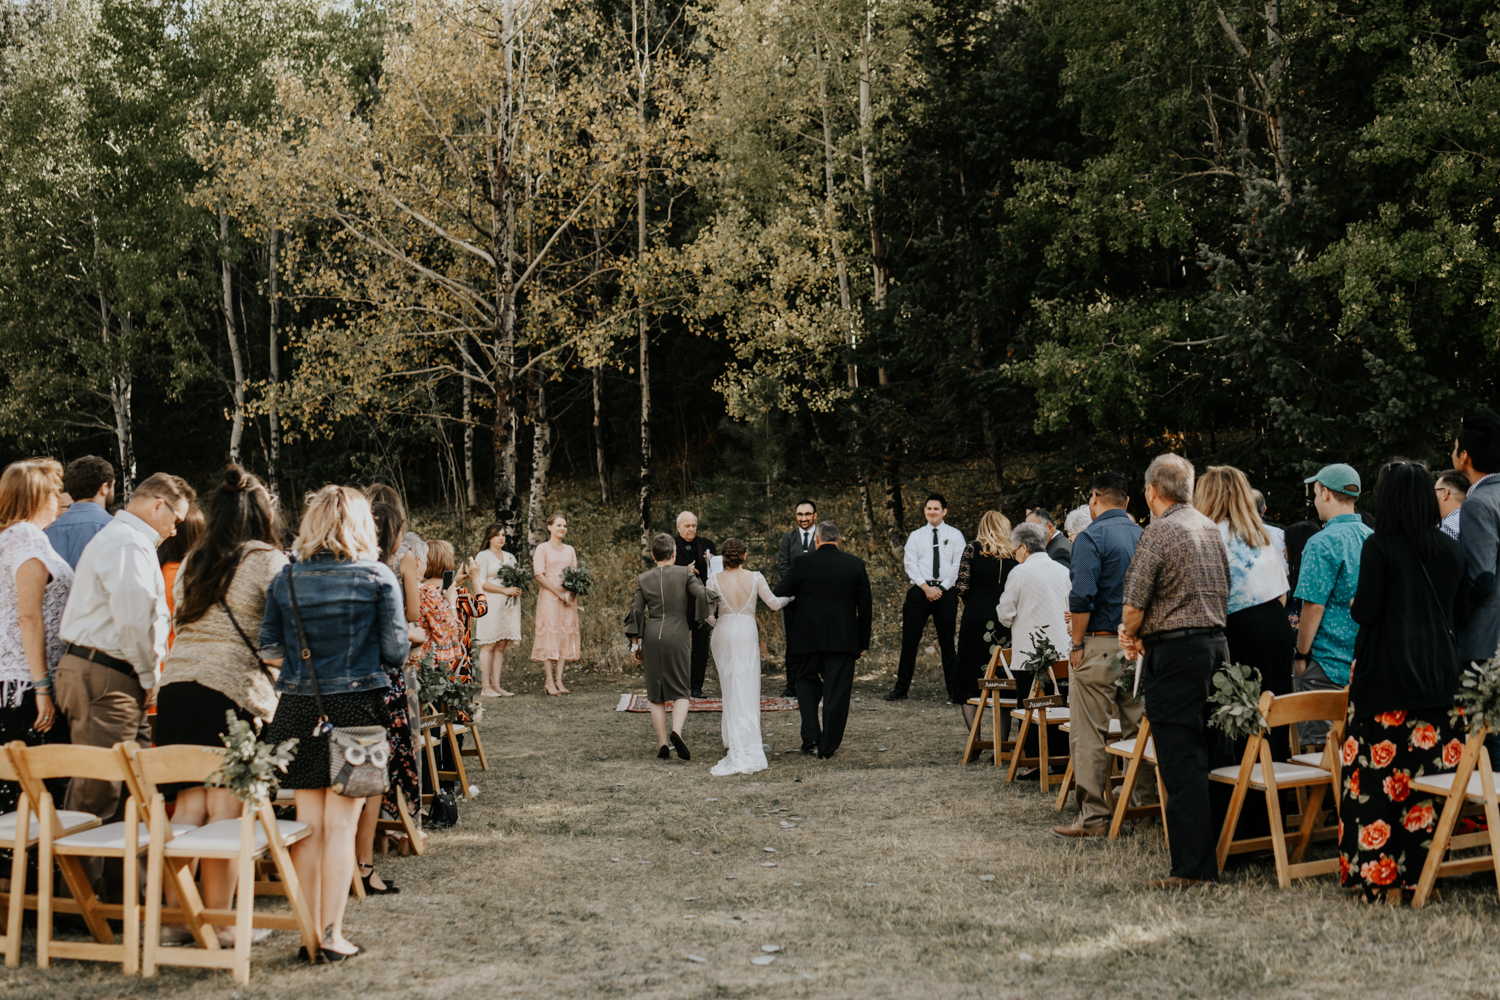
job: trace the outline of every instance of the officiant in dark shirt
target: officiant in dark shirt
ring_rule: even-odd
[[[712,542],[697,535],[698,520],[692,511],[683,511],[677,517],[675,541],[676,549],[675,565],[692,567],[700,582],[706,583],[708,575],[707,559],[717,551]],[[704,698],[703,685],[706,675],[710,644],[709,626],[694,621],[691,625],[692,642],[691,655],[691,695],[695,698]]]

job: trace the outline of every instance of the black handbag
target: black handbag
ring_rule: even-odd
[[[364,798],[385,793],[389,788],[388,764],[390,756],[390,747],[386,728],[378,726],[338,727],[331,725],[324,709],[318,684],[303,626],[293,581],[294,571],[288,568],[287,579],[293,620],[297,633],[301,656],[307,668],[319,718],[313,729],[312,737],[325,736],[329,741],[330,789],[337,794],[353,798]]]
[[[434,792],[428,805],[425,823],[433,827],[444,828],[456,826],[459,821],[459,813],[455,794],[452,790],[440,789]]]

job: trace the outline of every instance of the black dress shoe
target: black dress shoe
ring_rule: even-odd
[[[670,759],[670,747],[667,745],[663,745],[659,747],[657,758],[664,760]]]
[[[700,699],[704,699],[707,697],[701,689],[695,689],[691,691],[691,698]]]
[[[905,700],[909,697],[907,691],[898,688],[891,691],[883,696],[885,701],[890,702],[900,700]]]
[[[684,761],[688,761],[692,758],[687,746],[680,735],[676,731],[672,731],[669,736],[673,746],[677,751],[679,758]]]
[[[320,954],[323,961],[330,964],[342,962],[360,955],[365,951],[362,947],[355,945],[356,951],[349,953],[345,953],[336,951],[326,948],[320,948]]]
[[[801,744],[801,753],[805,755],[814,755],[818,749],[818,744],[815,742]]]
[[[836,751],[823,752],[819,750],[818,759],[824,760],[831,759]]]

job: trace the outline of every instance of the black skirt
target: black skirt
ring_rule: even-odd
[[[280,698],[276,714],[261,736],[262,742],[276,744],[293,737],[299,741],[293,759],[281,781],[282,788],[310,790],[328,788],[330,783],[329,742],[328,737],[311,735],[319,716],[315,698],[310,695],[283,694]],[[385,704],[385,688],[325,696],[321,699],[330,722],[334,727],[380,726],[390,728],[390,713]]]
[[[228,729],[225,713],[232,713],[235,718],[253,723],[254,716],[223,693],[195,682],[185,681],[164,685],[158,693],[154,740],[156,746],[179,745],[198,745],[218,748],[224,746],[223,738]]]

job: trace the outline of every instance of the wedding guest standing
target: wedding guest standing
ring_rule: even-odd
[[[190,506],[188,513],[173,536],[163,541],[157,548],[157,558],[162,570],[169,614],[175,615],[176,608],[175,585],[179,571],[186,556],[204,535],[206,519],[201,508],[195,503]],[[172,647],[175,637],[175,622],[168,632],[168,649]]]
[[[0,747],[16,740],[31,745],[69,741],[67,725],[59,716],[54,698],[54,676],[64,648],[58,631],[73,579],[73,568],[54,550],[44,531],[55,515],[63,480],[62,466],[53,459],[34,459],[10,464],[0,476],[0,604]],[[16,811],[19,786],[0,781],[0,815]]]
[[[467,683],[472,682],[471,642],[467,624],[469,618],[481,618],[487,610],[487,600],[482,593],[475,597],[461,585],[473,578],[474,563],[456,564],[454,549],[448,541],[428,540],[427,577],[421,588],[423,616],[419,625],[425,637],[424,645],[413,649],[408,662],[420,668],[420,662],[430,656],[450,679]],[[439,770],[448,771],[456,770],[449,745],[445,742],[438,747],[437,760]],[[456,720],[466,725],[471,721],[467,714],[460,714]],[[444,589],[444,575],[453,572],[450,585]],[[465,734],[458,736],[460,747]],[[436,776],[430,776],[436,785]]]
[[[1058,531],[1049,510],[1038,505],[1028,510],[1026,520],[1043,528],[1046,540],[1046,551],[1050,559],[1066,568],[1070,567],[1072,545],[1068,536]]]
[[[198,544],[188,553],[175,580],[174,642],[163,664],[154,733],[156,746],[182,744],[222,748],[227,713],[247,722],[272,719],[276,709],[275,676],[261,663],[257,643],[269,584],[289,561],[279,549],[276,508],[262,482],[233,464],[226,469]],[[229,790],[196,785],[177,790],[173,823],[197,826],[241,816],[241,804]],[[205,858],[199,867],[204,904],[211,909],[230,909],[234,883],[230,862]],[[233,946],[232,927],[216,927],[222,945]],[[178,937],[184,942],[192,937],[183,926]]]
[[[1228,557],[1217,525],[1192,507],[1195,470],[1182,456],[1167,454],[1156,457],[1145,472],[1145,498],[1153,517],[1139,539],[1125,579],[1121,647],[1127,656],[1143,656],[1141,686],[1150,720],[1160,776],[1166,792],[1166,821],[1170,842],[1171,868],[1169,877],[1149,883],[1152,888],[1177,890],[1216,880],[1218,872],[1209,790],[1208,693],[1212,676],[1229,658],[1224,632],[1230,587]]]
[[[1068,645],[1068,634],[1065,622],[1070,584],[1069,570],[1052,560],[1046,551],[1045,536],[1042,526],[1024,521],[1012,529],[1010,543],[1017,566],[1010,572],[996,610],[999,623],[1012,631],[1012,671],[1020,682],[1021,696],[1027,698],[1034,672],[1022,669],[1035,651],[1035,638],[1044,636],[1060,654]]]
[[[1461,756],[1466,726],[1454,703],[1462,669],[1453,631],[1469,618],[1468,583],[1461,546],[1439,529],[1439,510],[1431,477],[1420,463],[1408,462],[1388,467],[1379,490],[1377,529],[1364,543],[1352,615],[1358,626],[1346,737],[1343,747],[1340,809],[1339,870],[1343,885],[1359,889],[1362,901],[1373,902],[1383,893],[1398,904],[1403,889],[1415,889],[1442,804],[1431,795],[1410,789],[1411,780],[1453,770]]]
[[[355,866],[355,838],[360,809],[366,800],[337,794],[330,787],[330,739],[312,733],[321,716],[334,727],[388,726],[391,718],[385,700],[389,666],[400,666],[409,648],[400,586],[390,568],[379,561],[379,547],[369,502],[357,490],[327,485],[313,495],[305,511],[296,545],[300,561],[284,568],[269,586],[258,642],[263,660],[281,669],[276,686],[280,697],[276,713],[260,738],[272,744],[296,737],[300,744],[282,780],[282,788],[294,790],[297,821],[309,825],[312,833],[292,846],[291,853],[315,927],[321,930],[320,952],[326,961],[341,961],[363,950],[343,935],[343,919]],[[314,672],[319,693],[313,693]]]
[[[580,658],[580,629],[575,595],[562,587],[564,569],[578,566],[575,549],[563,541],[568,529],[566,518],[556,512],[545,522],[550,538],[536,547],[533,554],[533,570],[540,589],[535,614],[535,636],[531,659],[542,661],[545,675],[545,692],[549,695],[564,695],[570,693],[563,683],[564,664]]]
[[[956,676],[947,680],[950,703],[961,704],[966,731],[971,727],[976,707],[967,702],[978,693],[977,682],[984,674],[994,647],[1005,645],[1011,636],[1010,630],[999,623],[996,610],[1008,576],[1017,564],[1009,555],[1012,525],[1002,513],[993,510],[985,513],[979,521],[975,540],[964,547],[955,587],[964,604],[955,657]]]
[[[691,642],[690,623],[709,617],[708,593],[699,578],[687,567],[676,565],[677,549],[675,538],[662,532],[653,538],[651,552],[657,566],[639,575],[625,634],[632,638],[632,652],[637,663],[643,666],[652,719],[658,738],[658,759],[669,759],[673,747],[683,761],[692,759],[682,734],[690,702]],[[668,730],[668,705],[672,713]]]
[[[1454,466],[1471,482],[1465,493],[1459,543],[1465,555],[1468,580],[1471,588],[1472,612],[1468,623],[1458,631],[1459,658],[1466,663],[1485,662],[1500,652],[1500,589],[1496,582],[1500,574],[1500,417],[1486,407],[1465,416],[1458,432],[1453,454]],[[1492,732],[1487,741],[1492,765],[1500,769],[1500,733]]]
[[[1268,508],[1264,494],[1259,489],[1252,489],[1251,494],[1256,512],[1269,538],[1272,549],[1281,561],[1284,572],[1288,568],[1285,536],[1284,529],[1267,521],[1266,517]]]
[[[1458,540],[1460,536],[1461,510],[1469,485],[1467,478],[1456,470],[1450,469],[1439,474],[1436,481],[1435,492],[1441,518],[1440,527],[1449,537]]]
[[[505,549],[506,537],[504,526],[496,521],[486,527],[483,543],[474,560],[476,568],[474,583],[477,591],[488,596],[488,612],[477,619],[476,638],[480,646],[481,695],[488,697],[509,697],[513,694],[501,686],[504,653],[509,644],[521,640],[521,588],[503,585],[496,579],[501,566],[515,566],[517,557]]]
[[[179,477],[157,472],[136,488],[129,504],[89,542],[79,562],[59,631],[67,647],[56,673],[57,704],[69,724],[72,744],[107,747],[130,739],[149,745],[144,716],[149,691],[154,699],[157,666],[165,656],[169,622],[165,586],[156,551],[157,544],[175,534],[197,494]],[[121,803],[121,782],[76,779],[70,782],[64,808],[112,818]],[[100,864],[90,874],[102,872]]]
[[[72,497],[72,503],[45,531],[55,551],[75,569],[87,543],[113,519],[107,509],[114,497],[116,476],[111,462],[96,456],[83,456],[69,463],[63,475],[63,491]]]
[[[715,545],[709,540],[698,536],[698,519],[691,511],[683,511],[678,516],[676,523],[677,534],[674,540],[676,548],[675,565],[691,567],[701,582],[708,584],[708,558],[716,553]],[[690,623],[692,642],[691,665],[691,696],[695,698],[705,698],[703,690],[710,647],[710,637],[708,627],[696,621]]]
[[[783,534],[778,545],[777,566],[777,580],[784,579],[790,572],[794,561],[812,551],[816,545],[814,536],[816,516],[816,503],[810,499],[797,502],[794,510],[795,526]],[[795,698],[795,665],[790,655],[786,656],[786,683],[781,697]],[[794,606],[788,605],[781,611],[784,636],[790,633],[789,619],[795,612]]]
[[[933,493],[925,501],[923,511],[927,524],[910,533],[904,549],[904,571],[911,585],[906,594],[902,612],[902,642],[895,687],[883,697],[888,701],[907,699],[915,671],[917,652],[929,618],[933,621],[945,679],[957,675],[955,637],[959,596],[955,590],[965,542],[962,532],[945,523],[947,504],[942,494]]]

